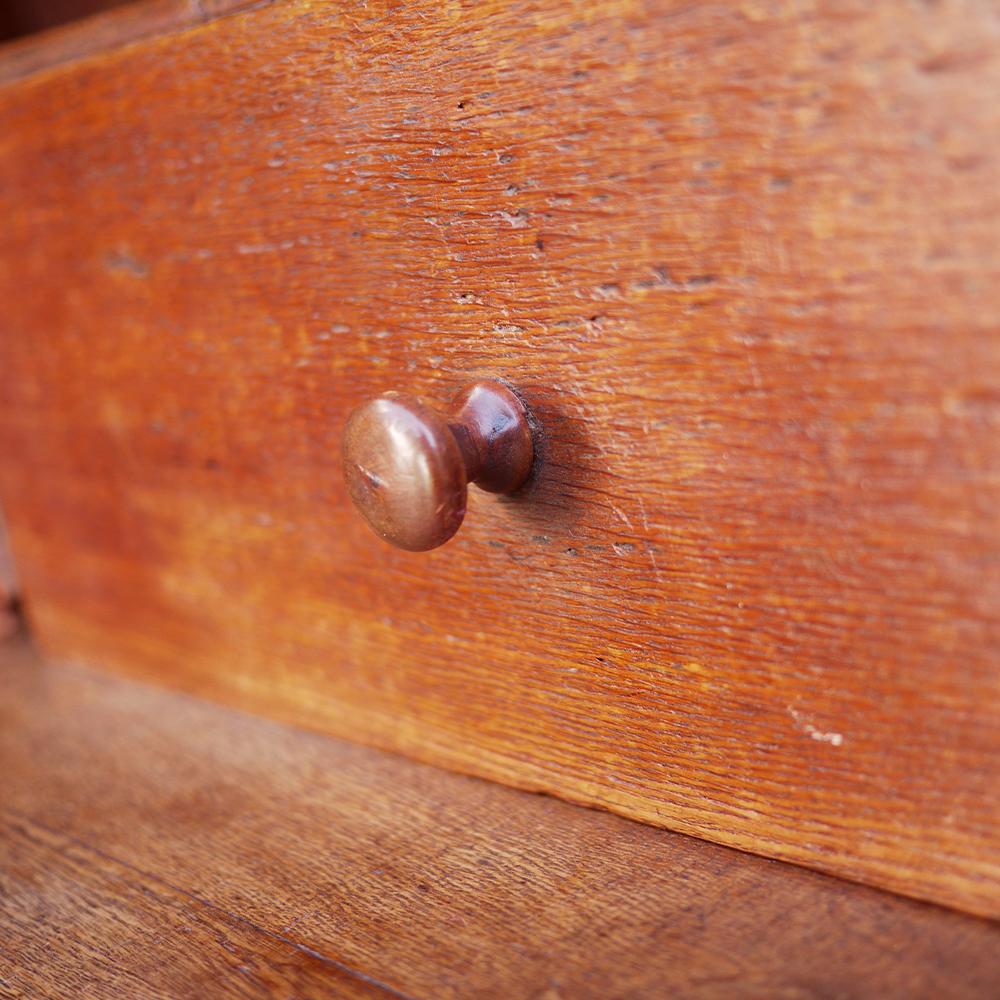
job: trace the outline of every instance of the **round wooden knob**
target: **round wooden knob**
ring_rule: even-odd
[[[447,412],[439,413],[414,396],[390,391],[361,405],[348,419],[343,438],[343,459],[346,482],[353,502],[378,536],[409,551],[425,551],[441,545],[456,533],[465,515],[469,481],[494,494],[514,492],[526,481],[533,461],[533,441],[526,408],[516,394],[500,381],[483,380],[466,387],[453,400]]]

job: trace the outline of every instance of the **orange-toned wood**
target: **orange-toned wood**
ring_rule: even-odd
[[[17,649],[0,658],[0,885],[0,981],[16,995],[58,997],[185,996],[378,996],[378,983],[391,995],[434,998],[781,997],[986,997],[1000,978],[1000,925],[685,837],[304,733],[184,697],[75,669],[43,667]]]
[[[1000,435],[1000,129],[998,21],[988,4],[739,4],[502,2],[428,3],[277,4],[20,81],[0,91],[0,450],[0,488],[34,628],[51,654],[106,665],[424,759],[981,913],[1000,914]],[[413,556],[379,544],[352,510],[340,474],[340,429],[354,405],[391,387],[442,400],[475,377],[511,378],[546,429],[535,488],[513,501],[475,493],[464,530],[441,550]]]

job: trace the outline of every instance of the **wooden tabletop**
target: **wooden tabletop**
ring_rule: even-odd
[[[989,996],[1000,980],[1000,928],[996,924],[565,803],[453,774],[81,668],[42,665],[23,643],[0,644],[0,995],[37,997],[204,996],[617,997]]]

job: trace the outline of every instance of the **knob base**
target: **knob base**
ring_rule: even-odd
[[[464,458],[468,481],[489,492],[502,494],[514,492],[524,484],[529,476],[534,458],[533,438],[526,406],[508,386],[498,380],[481,380],[463,389],[452,401],[449,428],[454,435]]]

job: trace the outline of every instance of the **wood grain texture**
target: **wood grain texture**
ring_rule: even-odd
[[[428,3],[280,3],[19,82],[0,92],[0,299],[0,488],[33,624],[50,654],[109,666],[430,761],[985,914],[1000,915],[1000,391],[1000,21],[993,3],[498,3]],[[393,387],[439,400],[479,376],[507,376],[523,391],[546,431],[537,481],[512,502],[472,492],[466,528],[442,550],[414,556],[378,544],[350,506],[339,469],[340,428],[357,402]]]
[[[279,933],[266,933],[243,920],[114,859],[71,836],[57,834],[20,817],[0,816],[0,896],[4,900],[0,922],[0,993],[3,997],[48,998],[159,997],[167,999],[208,997],[382,998],[398,996],[284,940]]]
[[[377,989],[412,997],[585,998],[693,997],[989,997],[1000,979],[1000,925],[589,810],[409,762],[399,757],[319,737],[192,699],[74,668],[43,667],[16,646],[0,663],[0,983],[33,997],[203,996],[378,995]]]

